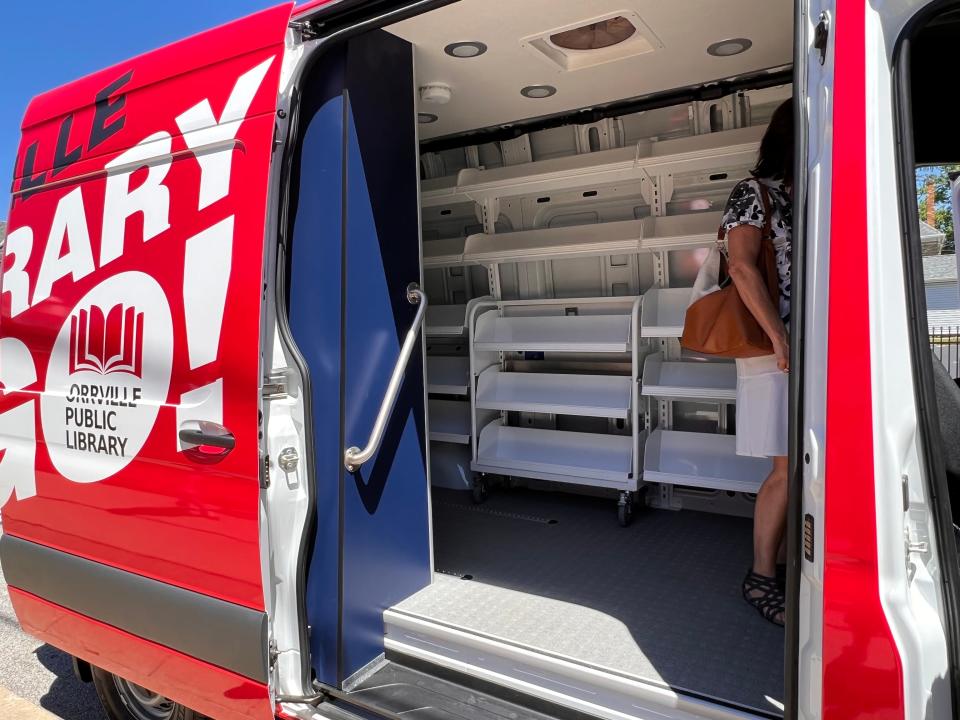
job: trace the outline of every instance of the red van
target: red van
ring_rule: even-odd
[[[957,553],[950,494],[960,473],[960,391],[929,351],[914,170],[960,160],[949,104],[949,71],[960,32],[960,1],[622,0],[341,0],[280,5],[91,75],[33,99],[24,116],[3,258],[0,303],[0,559],[22,628],[76,658],[77,673],[94,682],[110,720],[432,718],[911,719],[956,717],[960,674]],[[766,623],[740,598],[740,579],[750,563],[753,502],[770,460],[737,456],[734,365],[680,350],[684,313],[731,187],[750,172],[773,108],[794,97],[796,134],[787,607],[786,628]]]

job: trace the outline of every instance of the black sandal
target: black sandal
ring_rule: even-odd
[[[744,579],[742,586],[743,598],[760,613],[763,618],[775,625],[782,627],[785,610],[785,597],[775,578],[757,574],[750,569]]]

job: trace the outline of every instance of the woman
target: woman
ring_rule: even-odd
[[[789,99],[776,109],[761,143],[758,163],[752,172],[752,178],[740,182],[733,190],[727,203],[723,221],[727,244],[729,273],[744,303],[771,340],[774,352],[770,356],[737,360],[737,454],[772,458],[773,469],[760,488],[756,501],[753,539],[754,549],[753,564],[742,584],[743,597],[767,620],[778,625],[784,625],[784,591],[777,579],[777,557],[784,534],[787,507],[788,399],[790,287],[791,269],[793,170],[793,102]],[[779,307],[775,306],[758,267],[761,243],[770,241],[774,244],[779,282]],[[762,237],[767,208],[770,214],[770,238]]]

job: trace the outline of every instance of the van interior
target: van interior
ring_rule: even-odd
[[[457,671],[571,708],[618,718],[660,706],[677,715],[780,717],[784,707],[784,630],[765,621],[741,596],[740,584],[752,561],[752,504],[771,462],[736,455],[736,369],[731,361],[695,355],[679,348],[684,314],[699,267],[714,243],[727,195],[755,164],[760,141],[773,111],[792,94],[793,10],[792,2],[609,0],[461,0],[373,31],[412,44],[419,179],[419,242],[410,261],[421,263],[426,308],[424,365],[430,490],[426,514],[398,510],[408,529],[426,523],[432,565],[423,579],[377,610],[386,658]],[[338,677],[344,688],[370,688],[376,666],[347,666]],[[332,612],[318,588],[311,597],[312,613]],[[300,213],[305,213],[306,159],[300,167]],[[342,596],[353,567],[348,558],[339,573]],[[305,159],[311,131],[302,117]],[[353,92],[354,112],[365,101]],[[319,528],[327,506],[318,502]]]

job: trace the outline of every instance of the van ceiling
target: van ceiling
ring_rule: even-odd
[[[463,0],[388,27],[389,31],[415,44],[417,86],[447,85],[451,96],[445,104],[418,99],[418,112],[436,116],[436,121],[419,125],[421,140],[506,124],[785,66],[792,62],[793,8],[792,0],[674,0]],[[637,30],[621,43],[594,50],[562,50],[549,41],[550,35],[618,16],[626,18]],[[745,52],[725,57],[707,54],[711,44],[734,38],[744,38],[753,43]],[[453,57],[444,51],[451,43],[483,43],[487,51],[474,57]],[[520,90],[541,84],[557,88],[554,95],[540,98],[525,97]],[[622,20],[613,24],[622,29]]]

